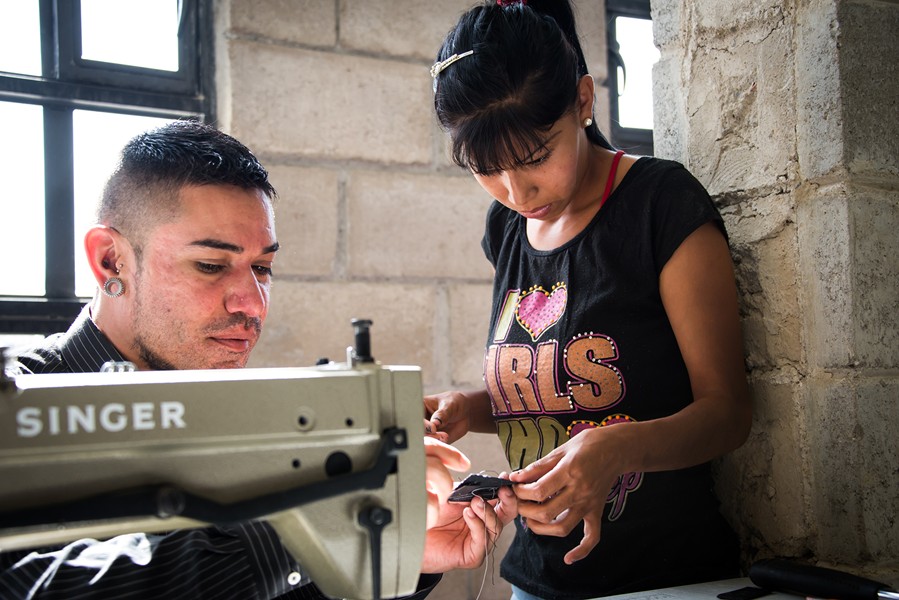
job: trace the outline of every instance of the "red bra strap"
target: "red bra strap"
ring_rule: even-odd
[[[617,168],[621,158],[625,153],[624,151],[620,150],[616,152],[616,153],[613,159],[608,178],[600,203],[600,207],[602,207],[610,194],[616,177]]]

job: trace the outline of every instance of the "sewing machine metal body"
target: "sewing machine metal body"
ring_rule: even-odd
[[[363,599],[408,594],[416,588],[424,544],[426,508],[422,438],[421,377],[419,368],[349,362],[304,368],[26,375],[3,381],[0,392],[0,551],[37,547],[89,537],[101,539],[132,532],[154,532],[256,519],[269,520],[285,546],[324,592],[332,596]]]

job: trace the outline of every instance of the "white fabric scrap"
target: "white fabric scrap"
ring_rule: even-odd
[[[34,560],[53,559],[29,591],[26,600],[31,600],[41,586],[47,587],[61,566],[68,566],[95,569],[97,572],[89,583],[94,584],[107,572],[117,558],[124,556],[130,559],[135,565],[146,566],[152,558],[153,545],[144,533],[121,535],[103,542],[93,539],[87,538],[76,541],[56,551],[41,554],[33,551],[17,563],[13,568],[18,568]]]

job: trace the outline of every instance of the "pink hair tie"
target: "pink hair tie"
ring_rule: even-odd
[[[497,0],[497,5],[503,7],[507,7],[512,6],[516,4],[526,5],[528,1],[524,0]]]

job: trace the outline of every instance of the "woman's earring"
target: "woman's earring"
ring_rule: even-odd
[[[593,122],[592,118],[588,117],[589,118],[584,119],[583,124],[584,128],[590,127],[593,123]]]
[[[125,291],[125,287],[123,281],[117,277],[109,277],[103,285],[103,293],[109,297],[116,298],[122,295]]]

